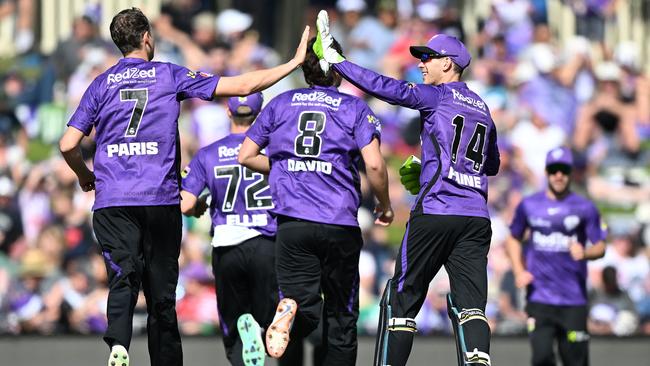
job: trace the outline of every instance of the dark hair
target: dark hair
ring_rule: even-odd
[[[242,115],[237,115],[233,114],[232,116],[232,120],[235,125],[240,126],[250,126],[256,118],[258,114],[254,114],[250,113],[252,114]]]
[[[459,77],[459,78],[462,77],[463,71],[464,73],[464,68],[460,67],[459,65],[452,61],[453,67],[453,71],[460,76]]]
[[[325,75],[320,67],[318,58],[314,52],[312,47],[316,40],[316,37],[309,39],[305,60],[302,65],[303,72],[305,81],[311,86],[313,85],[326,86],[338,86],[342,78],[331,68]],[[332,47],[342,55],[343,55],[341,46],[335,39]]]
[[[110,31],[112,40],[124,56],[136,50],[141,48],[143,35],[147,32],[151,32],[151,28],[147,18],[140,9],[134,7],[120,11],[112,20],[110,26]]]

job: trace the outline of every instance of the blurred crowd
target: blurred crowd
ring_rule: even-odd
[[[310,2],[304,22],[314,25],[317,10],[328,7],[333,32],[348,59],[383,74],[418,83],[422,79],[415,59],[409,55],[408,45],[423,44],[436,33],[456,35],[475,51],[473,62],[462,78],[488,103],[499,132],[502,171],[490,181],[489,203],[492,217],[493,235],[488,265],[489,293],[487,312],[493,334],[525,334],[524,291],[516,288],[504,245],[513,211],[523,196],[545,188],[544,158],[547,151],[561,145],[571,146],[577,159],[573,175],[573,189],[595,200],[609,229],[605,258],[589,263],[590,314],[588,327],[593,334],[650,335],[650,81],[636,45],[623,42],[610,50],[603,41],[605,20],[616,12],[617,0],[567,0],[576,12],[576,36],[561,45],[549,31],[546,0],[491,0],[491,14],[477,24],[479,32],[468,37],[461,21],[457,0],[323,0]],[[22,39],[19,55],[0,61],[0,333],[23,334],[102,333],[106,327],[107,288],[104,261],[96,245],[91,228],[93,193],[82,193],[72,171],[67,168],[55,146],[90,81],[118,60],[120,55],[110,40],[101,38],[98,27],[100,10],[94,5],[74,20],[71,37],[60,42],[52,54],[40,54],[30,38]],[[171,0],[163,5],[160,16],[152,20],[156,39],[156,60],[174,62],[195,70],[228,76],[277,64],[283,59],[270,44],[263,44],[265,28],[256,28],[256,18],[237,9],[217,9],[211,1]],[[378,321],[380,292],[393,270],[395,257],[414,198],[401,187],[396,169],[409,154],[419,154],[419,113],[366,98],[382,122],[382,149],[389,163],[390,193],[397,217],[391,228],[373,227],[372,202],[366,185],[359,220],[366,240],[360,261],[360,334],[374,334]],[[210,264],[210,221],[206,214],[201,219],[185,218],[177,310],[183,334],[217,334],[219,319]],[[224,100],[184,102],[180,119],[183,166],[202,147],[228,134],[229,124]],[[432,282],[426,302],[416,321],[421,334],[451,333],[444,297],[450,286],[443,270]],[[279,92],[305,84],[298,72],[263,93],[267,101]],[[0,1],[0,20],[10,12],[34,11],[33,7],[14,6],[25,1]],[[137,307],[134,328],[142,332],[147,314],[142,296]],[[83,154],[91,165],[94,148],[92,136],[83,142]],[[344,92],[364,96],[346,82],[340,87]]]

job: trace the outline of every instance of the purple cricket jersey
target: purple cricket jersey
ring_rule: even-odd
[[[550,199],[543,191],[524,198],[517,208],[510,229],[514,238],[523,239],[526,229],[530,229],[528,244],[524,249],[526,260],[527,270],[535,277],[528,289],[527,300],[534,302],[553,305],[585,305],[587,301],[586,286],[587,268],[586,261],[574,261],[569,252],[569,245],[575,241],[584,246],[588,241],[594,244],[604,239],[598,210],[591,201],[575,193],[571,193],[561,200]]]
[[[447,83],[436,86],[399,81],[362,68],[350,62],[345,61],[334,66],[345,78],[364,91],[384,101],[420,111],[421,118],[422,170],[420,177],[421,188],[416,201],[412,209],[412,213],[472,216],[489,218],[487,206],[487,176],[497,174],[500,164],[496,129],[487,106],[483,100],[462,82]]]
[[[275,220],[269,215],[268,210],[274,207],[267,179],[264,175],[253,171],[238,164],[237,159],[240,147],[245,138],[245,134],[231,134],[199,150],[188,166],[183,172],[182,189],[198,197],[204,189],[208,188],[212,196],[210,210],[213,227],[217,227],[222,225],[246,227],[267,236],[274,236],[276,229]]]
[[[137,58],[122,58],[119,62],[97,77],[85,92],[79,106],[67,124],[89,135],[94,126],[96,130],[95,140],[97,145],[94,161],[96,196],[93,210],[116,206],[143,206],[179,204],[179,155],[178,118],[181,100],[197,97],[206,100],[211,100],[219,78],[207,74],[191,71],[183,67],[163,62],[150,62]]]
[[[269,180],[275,205],[274,213],[321,223],[354,226],[358,226],[357,214],[360,203],[360,180],[357,166],[360,160],[360,150],[376,138],[380,138],[380,122],[364,101],[356,97],[341,93],[334,87],[315,87],[292,90],[275,97],[262,111],[246,135],[262,148],[266,147],[271,164]]]

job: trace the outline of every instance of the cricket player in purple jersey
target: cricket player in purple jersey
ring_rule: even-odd
[[[129,366],[128,351],[132,334],[132,316],[141,284],[147,303],[148,316],[147,325],[150,360],[152,365],[182,365],[182,350],[175,309],[175,293],[178,277],[178,258],[180,250],[181,230],[178,118],[181,99],[193,98],[210,99],[216,96],[247,95],[270,86],[299,66],[304,59],[308,35],[307,27],[294,58],[287,63],[268,70],[262,70],[234,77],[217,77],[192,71],[173,64],[153,61],[155,44],[148,19],[138,8],[122,10],[113,19],[110,26],[111,37],[124,56],[118,63],[96,78],[87,89],[60,142],[60,149],[67,163],[76,174],[83,191],[96,190],[93,220],[93,228],[104,257],[109,279],[108,326],[104,339],[110,348],[108,366]],[[97,147],[92,172],[84,163],[79,145],[84,135],[89,135],[94,127]]]
[[[546,156],[547,189],[524,198],[517,208],[510,228],[512,232],[505,245],[511,261],[517,287],[527,287],[527,303],[526,310],[529,316],[528,327],[532,349],[532,366],[555,366],[554,340],[557,339],[560,357],[564,366],[585,366],[589,364],[587,322],[587,261],[603,257],[605,250],[604,234],[598,210],[591,201],[570,191],[570,176],[573,161],[571,151],[565,147],[552,149]]]
[[[278,289],[275,271],[275,242],[276,221],[268,212],[273,206],[267,177],[242,166],[237,162],[238,153],[246,132],[261,110],[263,101],[261,92],[244,97],[232,97],[228,99],[228,114],[231,120],[231,134],[199,150],[182,174],[181,210],[185,215],[201,216],[207,207],[205,201],[208,195],[200,195],[207,188],[211,197],[210,210],[213,240],[212,263],[224,344],[227,357],[232,365],[264,365],[265,349],[258,320],[265,329],[271,322],[278,299]]]
[[[320,316],[324,313],[323,330],[323,365],[354,365],[356,361],[359,275],[358,270],[359,255],[363,243],[357,217],[361,197],[358,164],[363,157],[369,183],[379,202],[376,208],[378,224],[387,225],[392,221],[393,214],[389,199],[386,167],[380,151],[380,122],[364,101],[356,97],[341,93],[336,89],[342,78],[333,70],[325,74],[321,71],[317,56],[309,49],[302,68],[308,88],[296,89],[281,94],[268,103],[248,132],[239,154],[240,163],[249,168],[269,175],[269,182],[275,207],[271,211],[278,217],[278,229],[276,237],[276,267],[278,282],[283,298],[278,305],[273,322],[266,332],[266,346],[271,356],[280,357],[287,347],[290,333],[294,343],[317,328]],[[266,156],[260,153],[266,147]]]
[[[487,205],[487,176],[497,174],[500,160],[497,145],[496,130],[486,103],[460,80],[463,70],[469,66],[471,57],[464,45],[456,38],[442,34],[432,37],[425,46],[410,47],[410,53],[421,61],[418,66],[422,73],[424,84],[415,84],[386,77],[348,62],[333,48],[326,11],[320,11],[317,22],[318,38],[313,50],[319,55],[323,69],[332,67],[346,79],[369,94],[388,102],[420,111],[421,123],[422,165],[411,156],[400,170],[402,181],[411,193],[418,193],[400,249],[393,278],[389,280],[380,303],[381,311],[374,365],[405,366],[409,356],[417,326],[414,320],[425,299],[430,282],[443,264],[449,274],[451,291],[447,298],[449,315],[454,325],[459,365],[489,365],[490,330],[484,313],[487,297],[487,254],[490,246],[491,228]]]

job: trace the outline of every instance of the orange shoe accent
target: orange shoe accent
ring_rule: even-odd
[[[296,315],[297,307],[297,303],[292,299],[288,298],[284,298],[278,304],[274,318],[266,333],[266,345],[269,355],[274,358],[280,358],[284,353],[290,340],[289,335]]]

